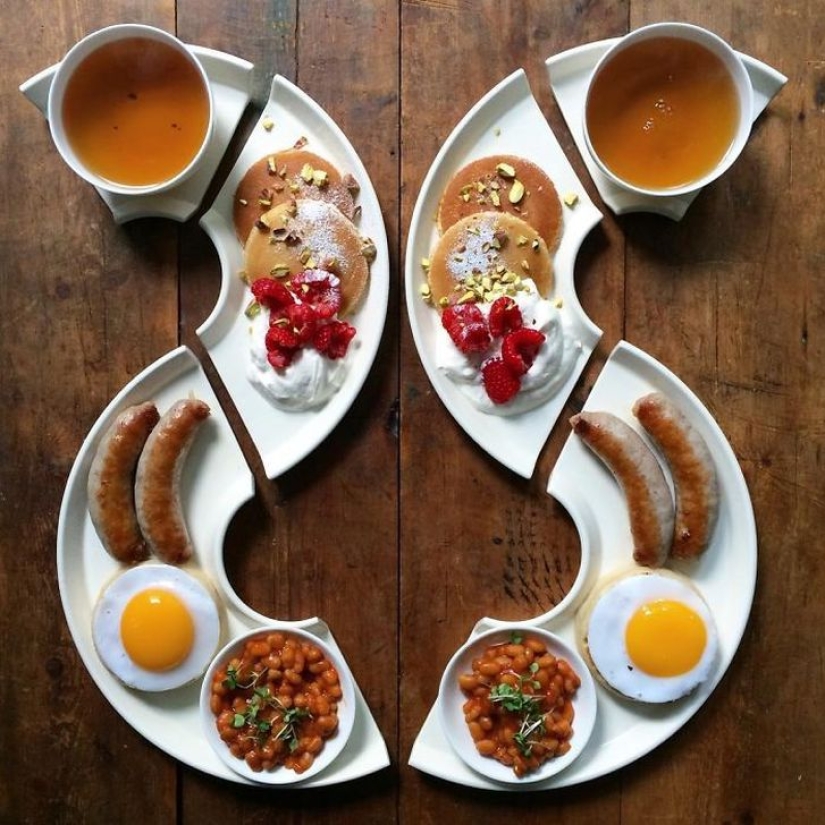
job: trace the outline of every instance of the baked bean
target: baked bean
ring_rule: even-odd
[[[568,662],[549,653],[545,644],[538,639],[526,638],[488,647],[481,656],[472,661],[470,672],[462,673],[458,679],[459,686],[468,698],[462,707],[468,729],[478,752],[512,768],[518,777],[537,769],[543,762],[570,751],[574,717],[573,698],[580,684],[580,679]],[[520,697],[522,708],[510,711],[505,704],[513,707],[513,696]]]
[[[463,691],[468,692],[472,691],[472,689],[478,686],[478,677],[473,674],[462,674],[459,678],[459,685]]]
[[[333,735],[338,726],[337,704],[342,695],[337,671],[325,658],[319,647],[278,632],[254,638],[247,642],[240,656],[233,659],[217,671],[211,687],[210,705],[219,735],[236,758],[243,759],[253,771],[269,770],[280,765],[299,773],[307,771],[323,748],[324,740]]]

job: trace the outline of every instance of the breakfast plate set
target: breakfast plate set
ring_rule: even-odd
[[[318,617],[298,622],[275,621],[249,608],[233,590],[223,565],[224,538],[234,514],[255,494],[252,474],[199,361],[187,347],[179,347],[143,370],[112,399],[82,444],[67,483],[58,523],[57,554],[60,593],[70,631],[88,672],[117,712],[156,746],[187,765],[232,782],[320,786],[348,781],[385,768],[390,761],[384,740],[328,626]],[[579,304],[574,281],[575,259],[586,236],[601,219],[536,103],[523,71],[517,71],[493,88],[462,118],[435,158],[418,195],[408,235],[404,273],[406,305],[415,344],[426,374],[445,407],[474,442],[517,475],[527,479],[603,334]],[[578,437],[570,435],[550,475],[546,491],[567,509],[581,540],[581,568],[570,592],[549,612],[520,623],[481,618],[447,670],[438,697],[412,747],[408,762],[420,771],[466,786],[505,791],[561,787],[600,777],[638,759],[670,737],[696,713],[725,674],[746,628],[755,586],[757,542],[751,502],[738,462],[723,432],[697,396],[674,373],[627,341],[617,343],[587,398],[584,411],[609,410],[631,424],[633,402],[651,391],[665,394],[683,411],[713,454],[719,486],[719,515],[708,552],[695,562],[667,564],[689,576],[714,615],[720,651],[709,678],[676,704],[642,705],[620,698],[593,679],[577,653],[576,613],[598,579],[621,567],[632,545],[631,526],[621,487]],[[339,423],[360,391],[376,357],[386,315],[390,274],[387,241],[378,201],[367,172],[345,135],[321,108],[295,85],[276,75],[266,105],[217,196],[199,221],[218,251],[223,278],[216,306],[197,332],[255,444],[268,477],[274,480],[309,455]],[[197,554],[187,565],[210,579],[223,608],[226,640],[266,627],[317,638],[329,652],[349,689],[342,702],[340,741],[326,744],[332,758],[304,777],[279,767],[263,777],[242,769],[209,744],[202,720],[200,680],[165,693],[147,693],[127,687],[102,664],[92,637],[93,610],[101,588],[118,573],[119,564],[104,551],[89,514],[87,481],[98,444],[122,410],[151,398],[161,410],[192,396],[207,402],[212,414],[192,447],[181,488],[181,503]],[[434,219],[442,191],[458,170],[475,159],[499,155],[518,156],[541,166],[553,181],[563,204],[561,241],[553,253],[554,299],[578,345],[569,373],[550,400],[517,416],[493,415],[476,408],[441,371],[434,354],[438,312],[421,297],[428,276],[422,266],[439,238]],[[359,340],[344,384],[323,406],[298,412],[278,409],[251,385],[237,365],[248,337],[247,286],[239,276],[244,253],[231,219],[235,192],[247,169],[266,154],[301,144],[353,175],[360,187],[358,231],[376,246],[368,291],[353,318]],[[573,750],[521,780],[490,758],[478,758],[466,732],[455,675],[480,642],[534,632],[551,634],[582,676],[579,743],[573,735]],[[118,223],[150,215],[185,221],[197,211],[249,100],[252,65],[233,56],[191,45],[208,78],[214,104],[214,128],[197,169],[178,185],[162,192],[129,195],[96,188]],[[616,214],[647,210],[680,220],[700,190],[663,198],[617,186],[593,159],[582,130],[584,101],[596,64],[618,39],[584,45],[551,57],[546,63],[551,89],[601,198]],[[740,54],[753,93],[752,121],[786,82],[775,70]],[[20,90],[48,117],[50,90],[59,66],[53,66],[24,83]]]

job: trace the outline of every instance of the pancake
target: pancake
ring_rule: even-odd
[[[432,300],[437,307],[443,299],[455,299],[465,292],[462,282],[471,276],[477,281],[487,275],[498,281],[505,274],[532,279],[542,297],[549,298],[553,288],[553,267],[550,254],[544,241],[532,227],[520,218],[501,212],[480,212],[464,218],[451,226],[439,240],[431,255],[428,276]]]
[[[281,204],[263,215],[251,230],[244,249],[245,276],[249,283],[260,277],[290,278],[308,269],[319,268],[332,272],[340,279],[342,295],[341,318],[355,310],[369,281],[368,244],[362,239],[353,223],[334,206],[322,200],[301,199],[293,202]]]
[[[520,217],[536,229],[543,239],[551,253],[556,250],[563,228],[562,207],[555,186],[545,172],[532,162],[516,156],[498,155],[479,159],[471,162],[456,173],[445,188],[439,205],[438,226],[442,233],[458,221],[471,214],[484,211],[498,211]],[[516,181],[523,185],[524,190],[515,204],[510,201],[510,193]]]
[[[266,155],[250,167],[238,186],[233,203],[233,220],[237,236],[244,244],[256,220],[263,214],[278,205],[298,198],[307,199],[319,199],[334,205],[350,220],[355,216],[355,203],[351,189],[355,181],[343,179],[336,167],[316,154],[300,149],[291,149]],[[316,183],[312,176],[314,172],[326,173],[326,180],[320,174]]]

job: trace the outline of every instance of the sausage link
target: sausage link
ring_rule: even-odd
[[[583,412],[569,419],[574,431],[610,470],[623,490],[628,508],[633,544],[633,558],[638,564],[657,568],[665,562],[671,545],[674,521],[674,504],[661,467],[649,447],[635,430],[616,416],[607,412]]]
[[[674,486],[676,505],[675,522],[671,553],[676,558],[696,558],[704,552],[717,519],[719,499],[716,471],[711,454],[703,438],[671,400],[661,393],[655,392],[638,399],[633,408],[634,414],[662,452],[670,468]]]
[[[180,477],[189,449],[200,426],[210,413],[209,406],[201,400],[187,399],[177,402],[165,413],[147,441],[138,463],[135,487],[135,498],[138,522],[152,552],[163,561],[170,564],[181,564],[192,556],[193,551],[180,500]]]
[[[101,439],[91,464],[87,484],[87,494],[90,517],[103,546],[110,555],[121,563],[136,564],[149,558],[149,549],[138,523],[135,500],[135,474],[139,458],[149,435],[159,420],[158,410],[152,402],[147,403],[131,406],[120,413]]]

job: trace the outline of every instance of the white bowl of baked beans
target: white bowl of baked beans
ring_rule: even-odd
[[[201,718],[205,735],[220,759],[235,772],[254,782],[277,785],[302,782],[326,769],[343,750],[352,731],[355,717],[354,684],[342,656],[317,636],[305,630],[289,626],[278,625],[257,628],[237,637],[219,652],[205,674],[200,697]]]
[[[497,782],[523,784],[540,782],[562,771],[582,753],[594,728],[597,706],[596,689],[590,672],[577,652],[558,637],[541,628],[519,626],[489,630],[473,637],[459,649],[447,665],[441,682],[438,699],[442,727],[453,749],[471,769]]]

